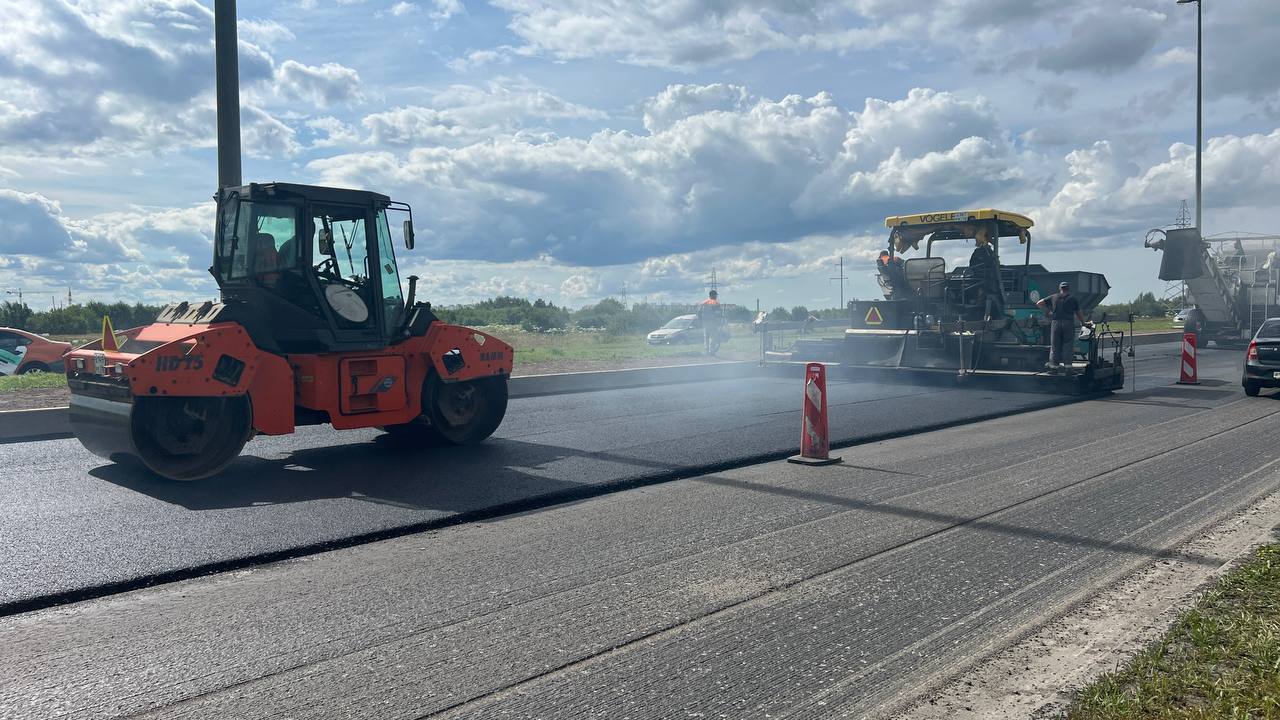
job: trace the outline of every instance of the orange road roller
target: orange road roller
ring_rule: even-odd
[[[64,362],[70,391],[70,420],[76,436],[89,451],[114,461],[139,460],[154,473],[173,480],[196,480],[215,475],[235,459],[252,436],[292,434],[297,426],[327,423],[338,429],[378,427],[411,441],[474,444],[490,436],[504,419],[513,348],[490,334],[440,321],[428,303],[415,301],[417,277],[408,277],[408,297],[403,297],[388,212],[405,214],[401,233],[406,250],[414,247],[411,207],[374,192],[271,182],[223,189],[218,193],[213,267],[222,301],[169,304],[152,324],[115,333],[105,319],[102,339],[69,352]]]

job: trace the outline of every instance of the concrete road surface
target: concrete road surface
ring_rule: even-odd
[[[0,619],[0,717],[329,718],[462,718],[877,717],[936,677],[1022,633],[1280,487],[1280,463],[1273,446],[1280,429],[1280,399],[1243,397],[1226,362],[1200,387],[1166,386],[846,449],[844,465],[816,469],[773,462],[703,475],[548,508]]]

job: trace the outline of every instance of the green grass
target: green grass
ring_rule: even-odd
[[[1227,576],[1192,609],[1184,613],[1159,643],[1141,653],[1126,667],[1102,677],[1081,691],[1066,715],[1067,720],[1109,720],[1171,718],[1187,719],[1216,718],[1246,719],[1280,718],[1280,544],[1260,548],[1253,560]]]
[[[517,328],[489,327],[483,329],[515,347],[515,364],[517,368],[556,362],[642,360],[640,359],[689,358],[702,356],[702,343],[700,334],[689,344],[649,346],[644,335],[628,336],[615,336],[600,332],[528,333]],[[734,359],[745,354],[758,353],[758,339],[745,328],[733,327],[733,338],[722,346],[720,357]]]
[[[0,376],[0,392],[9,392],[32,389],[66,387],[65,375],[58,373],[35,372],[18,375],[6,376]]]
[[[1160,318],[1136,318],[1134,324],[1134,333],[1155,332],[1172,332],[1181,330],[1181,324],[1175,325],[1171,317],[1164,317]],[[1113,329],[1119,330],[1123,330],[1127,333],[1129,329],[1128,322],[1121,322],[1113,319],[1111,322]]]

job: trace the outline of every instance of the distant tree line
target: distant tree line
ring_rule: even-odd
[[[498,325],[515,325],[531,332],[539,332],[565,328],[570,321],[570,311],[538,298],[532,302],[527,299],[505,296],[498,297],[472,304],[434,307],[433,312],[447,323],[476,327]]]
[[[842,308],[810,309],[801,305],[788,309],[780,306],[768,312],[767,319],[774,321],[804,321],[811,316],[820,320],[848,318],[848,311]]]
[[[1100,305],[1092,312],[1095,318],[1100,317],[1102,313],[1107,313],[1111,321],[1126,320],[1127,316],[1131,313],[1138,317],[1163,317],[1177,313],[1184,305],[1183,299],[1178,298],[1166,300],[1156,298],[1152,292],[1142,292],[1131,302]]]
[[[541,299],[530,300],[523,298],[501,296],[472,304],[434,307],[436,314],[446,322],[477,327],[500,325],[517,326],[528,332],[562,331],[572,328],[603,331],[619,336],[645,333],[657,328],[676,316],[696,313],[698,304],[638,303],[628,306],[611,297],[577,310],[571,310]],[[38,312],[17,302],[2,302],[0,306],[0,326],[18,328],[42,334],[69,335],[95,335],[101,331],[103,316],[109,316],[117,330],[151,323],[160,312],[161,306],[138,304],[91,302]],[[811,311],[802,305],[790,309],[778,307],[768,313],[770,320],[803,320],[812,315],[820,319],[844,317],[846,311],[836,308]],[[735,323],[751,322],[755,312],[744,306],[726,303],[723,307],[726,320]]]
[[[618,335],[636,334],[651,331],[677,316],[696,312],[697,304],[672,304],[638,303],[627,306],[615,299],[609,298],[577,310],[570,310],[541,299],[530,301],[524,298],[503,296],[473,304],[439,307],[433,308],[437,315],[447,322],[471,326],[514,325],[530,332],[545,332],[573,328],[599,330]],[[751,311],[741,306],[726,304],[723,309],[729,322],[748,322],[752,316]]]
[[[12,327],[46,335],[94,335],[101,332],[103,316],[109,316],[116,330],[152,323],[160,312],[161,306],[155,305],[91,302],[83,304],[75,304],[43,311],[35,311],[24,303],[4,302],[0,304],[0,326]]]

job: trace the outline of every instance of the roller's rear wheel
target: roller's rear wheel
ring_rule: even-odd
[[[504,419],[508,398],[506,376],[486,378],[462,382],[444,383],[432,374],[425,384],[422,396],[423,414],[411,422],[384,428],[387,432],[398,439],[423,443],[441,442],[457,445],[466,445],[480,442],[492,435]]]
[[[206,478],[219,472],[238,456],[252,433],[252,414],[248,397],[140,397],[135,399],[131,422],[131,428],[134,447],[143,463],[154,472],[171,480],[188,481]]]

